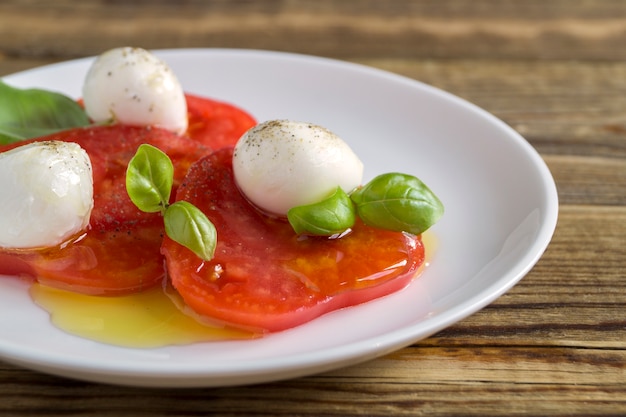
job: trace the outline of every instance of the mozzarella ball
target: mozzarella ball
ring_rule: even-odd
[[[77,144],[57,141],[31,143],[0,154],[0,247],[13,249],[51,247],[61,244],[87,227],[93,206],[93,182],[91,162],[86,152]]]
[[[181,134],[186,131],[188,123],[186,102],[183,89],[175,75],[168,65],[149,52],[140,48],[122,47],[105,52],[97,58],[90,68],[83,85],[83,100],[87,115],[95,122],[117,122],[122,124],[142,126],[157,126]]]
[[[288,210],[294,207],[318,202],[329,196],[338,186],[348,193],[361,184],[363,173],[363,164],[346,143],[327,129],[313,124],[286,120],[274,120],[262,123],[248,130],[240,139],[235,147],[233,157],[233,168],[236,184],[251,203],[269,214],[284,216]]]

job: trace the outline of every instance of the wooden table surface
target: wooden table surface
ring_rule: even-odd
[[[434,336],[392,354],[359,365],[316,376],[255,386],[208,389],[161,390],[100,385],[45,375],[0,362],[0,416],[44,415],[107,416],[180,415],[368,415],[593,416],[626,414],[626,2],[618,0],[388,0],[318,1],[84,0],[80,1],[4,0],[0,4],[0,76],[36,66],[99,53],[114,46],[131,45],[147,48],[206,47],[252,48],[305,53],[357,62],[402,74],[452,92],[490,111],[522,134],[540,152],[556,179],[560,201],[559,222],[551,244],[534,269],[513,289],[483,310]]]

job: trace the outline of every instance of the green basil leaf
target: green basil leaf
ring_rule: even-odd
[[[82,107],[75,101],[68,97],[58,93],[39,89],[21,89],[13,87],[0,80],[0,144],[6,144],[30,138],[42,136],[66,129],[89,125],[90,121]]]
[[[166,233],[171,239],[193,251],[197,256],[206,261],[212,259],[214,254],[217,243],[217,232],[215,227],[205,214],[192,204],[186,201],[177,201],[168,207],[164,215],[164,220]]]
[[[173,175],[174,171],[172,162],[166,154],[154,146],[142,143],[129,163],[126,174],[126,186],[127,192],[133,203],[141,210],[145,212],[162,212],[168,207],[173,181]]]
[[[287,214],[288,220],[297,234],[307,234],[321,236],[330,236],[342,233],[354,225],[355,219],[355,208],[349,196],[339,187],[338,187],[334,193],[329,197],[320,202],[312,204],[295,207],[289,210]]]
[[[437,222],[444,212],[443,204],[431,190],[419,179],[410,175],[398,173],[389,173],[378,176],[364,186],[354,191],[351,196],[356,206],[357,213],[364,222],[368,225],[394,231],[402,231],[414,234],[421,234]]]
[[[126,185],[127,191],[133,203],[141,210],[145,212],[159,212],[163,214],[166,234],[173,240],[191,250],[198,256],[204,260],[212,260],[217,242],[217,232],[214,226],[204,213],[192,204],[185,201],[179,201],[170,205],[169,200],[173,183],[173,165],[168,155],[152,145],[142,144],[129,163],[126,174]]]

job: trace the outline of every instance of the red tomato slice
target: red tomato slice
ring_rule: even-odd
[[[177,200],[187,200],[203,210],[218,230],[218,241],[214,260],[204,262],[187,249],[167,238],[163,242],[162,251],[166,259],[166,267],[172,283],[187,304],[200,315],[232,326],[261,331],[278,331],[299,325],[330,311],[368,301],[396,291],[404,287],[413,279],[424,260],[424,249],[419,237],[367,227],[360,223],[356,224],[350,234],[339,239],[297,237],[286,221],[270,218],[261,214],[249,204],[237,189],[232,174],[232,149],[224,149],[208,156],[193,165],[177,193]]]
[[[113,295],[139,291],[160,282],[164,276],[163,263],[160,247],[164,231],[160,214],[146,214],[137,209],[126,194],[125,175],[127,165],[141,143],[152,144],[168,154],[175,167],[175,189],[193,162],[217,148],[234,144],[243,133],[255,124],[254,119],[244,111],[233,106],[208,99],[187,95],[190,129],[183,138],[162,129],[119,125],[99,126],[69,130],[37,139],[76,142],[88,152],[92,163],[94,178],[94,209],[91,216],[89,230],[75,242],[62,247],[39,250],[0,251],[0,274],[30,276],[48,285],[88,294]],[[31,142],[32,140],[0,147],[0,152]]]
[[[176,185],[181,181],[191,164],[199,158],[210,153],[211,149],[185,137],[181,137],[161,129],[114,125],[73,129],[36,139],[75,142],[85,149],[92,163],[94,180],[94,207],[86,234],[73,243],[66,244],[61,247],[36,250],[3,251],[5,256],[0,257],[0,273],[32,275],[44,284],[89,294],[115,294],[132,292],[147,288],[161,280],[164,275],[160,244],[164,233],[160,213],[149,214],[139,211],[130,200],[125,190],[125,172],[128,163],[141,143],[149,143],[159,148],[170,156],[175,167]]]
[[[238,140],[245,132],[256,124],[255,119],[243,110],[229,104],[187,94],[186,99],[187,103],[189,124],[187,134],[194,139],[216,150],[226,147],[234,146]]]
[[[0,254],[0,273],[10,275],[21,275],[33,278],[45,285],[74,292],[93,295],[119,295],[137,292],[147,289],[161,282],[164,277],[163,261],[158,251],[163,234],[162,224],[125,224],[114,229],[92,228],[75,242],[59,247],[36,250],[24,250],[12,252],[13,262],[10,257],[4,260]],[[23,261],[21,270],[6,269],[17,260]],[[7,251],[4,256],[11,255]]]

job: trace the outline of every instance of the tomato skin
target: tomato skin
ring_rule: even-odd
[[[114,230],[90,229],[76,241],[63,246],[36,250],[21,250],[13,253],[13,262],[19,260],[29,267],[17,274],[5,269],[11,263],[5,263],[0,255],[0,273],[10,275],[19,275],[32,277],[42,284],[52,287],[84,294],[107,296],[129,294],[147,289],[161,282],[164,278],[162,259],[158,254],[160,244],[163,234],[161,224],[122,225]]]
[[[202,209],[217,228],[218,240],[214,259],[205,263],[187,249],[167,238],[163,242],[162,251],[165,256],[167,272],[172,283],[188,305],[200,315],[233,326],[260,331],[275,332],[299,325],[330,311],[368,301],[399,290],[407,285],[415,276],[424,259],[424,249],[419,237],[371,228],[357,222],[350,234],[339,239],[298,237],[286,221],[265,216],[249,204],[237,189],[232,174],[232,149],[224,149],[208,156],[193,165],[178,191],[176,200],[187,200]]]
[[[186,134],[193,139],[216,150],[226,147],[234,146],[238,140],[245,132],[256,124],[256,120],[246,112],[230,104],[204,98],[189,94],[186,94],[186,98],[188,110],[188,129]]]
[[[35,271],[29,263],[10,253],[4,253],[0,252],[0,274],[15,276],[22,276],[31,277],[31,278],[35,276]]]

